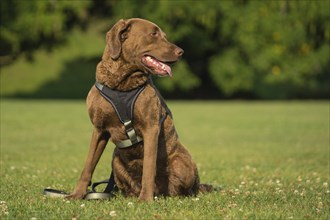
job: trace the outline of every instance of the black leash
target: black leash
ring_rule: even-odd
[[[116,187],[113,172],[111,172],[110,177],[111,178],[102,181],[96,182],[91,185],[92,191],[88,192],[83,199],[88,200],[98,200],[109,199],[114,196],[112,192]],[[47,189],[44,189],[43,194],[48,197],[55,198],[64,198],[70,195],[67,192],[59,190],[49,188],[45,188]],[[102,184],[108,184],[103,192],[97,192],[96,187]]]
[[[108,194],[112,193],[113,189],[115,188],[115,184],[113,172],[111,172],[110,177],[109,179],[106,179],[102,181],[96,182],[91,185],[92,189],[92,192],[95,193],[97,192],[95,188],[99,185],[102,184],[107,184],[106,188],[104,189],[103,193],[110,193]]]

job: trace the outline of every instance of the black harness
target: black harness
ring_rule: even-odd
[[[145,88],[145,85],[129,91],[120,91],[111,89],[108,87],[97,82],[96,81],[95,86],[99,91],[102,96],[112,105],[116,112],[118,117],[125,128],[125,131],[127,135],[128,139],[123,140],[117,143],[115,143],[118,148],[125,148],[130,147],[134,145],[143,141],[142,137],[137,135],[133,126],[133,118],[134,104],[138,97]],[[166,110],[166,114],[161,117],[160,123],[162,124],[168,114],[171,118],[172,116],[171,112],[165,102],[163,98],[150,79],[149,80],[150,84],[155,90],[157,95],[160,100],[162,105]]]
[[[135,130],[133,126],[133,117],[134,105],[136,100],[140,93],[144,90],[144,86],[125,92],[111,89],[97,82],[96,81],[95,86],[99,90],[101,95],[112,105],[116,112],[118,117],[125,127],[125,131],[129,139],[123,140],[115,145],[119,148],[124,148],[129,147],[144,140],[141,137],[137,136]]]

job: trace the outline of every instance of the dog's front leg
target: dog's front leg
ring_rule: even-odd
[[[83,171],[82,172],[78,183],[73,193],[66,198],[73,199],[81,199],[86,195],[88,186],[90,184],[94,170],[101,156],[110,137],[109,133],[100,130],[96,128],[94,128],[90,145],[90,147]]]
[[[146,133],[145,131],[143,136],[144,142],[144,154],[143,165],[142,184],[141,191],[139,197],[140,200],[145,201],[152,201],[153,199],[155,188],[156,165],[157,155],[158,142],[159,130],[160,128],[157,126],[154,127],[149,129],[147,129]]]

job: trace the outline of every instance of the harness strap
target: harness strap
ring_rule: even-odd
[[[123,140],[115,144],[119,148],[126,148],[130,147],[135,144],[143,141],[143,138],[137,135],[133,126],[133,121],[132,123],[134,106],[136,100],[139,95],[144,89],[146,87],[140,87],[127,92],[117,91],[118,90],[113,90],[95,81],[95,87],[99,90],[101,95],[113,106],[120,120],[125,126],[125,131],[129,139]],[[172,114],[165,101],[158,90],[153,83],[150,77],[149,82],[154,89],[157,95],[160,100],[161,104],[166,110],[166,114],[162,115],[160,119],[160,124],[164,124],[163,123],[168,115],[173,118]]]
[[[130,147],[135,144],[143,141],[143,138],[137,135],[134,128],[132,123],[134,104],[139,94],[143,91],[144,87],[137,88],[131,91],[125,92],[113,90],[97,82],[95,84],[96,88],[100,91],[100,93],[114,108],[120,120],[124,125],[126,133],[129,139],[124,140],[115,144],[119,148],[125,148]],[[128,103],[128,105],[125,104]]]

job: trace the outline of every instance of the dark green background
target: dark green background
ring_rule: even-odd
[[[185,50],[184,58],[175,67],[174,80],[156,80],[156,83],[166,98],[216,99],[221,98],[268,99],[329,98],[330,72],[329,74],[330,0],[272,1],[231,0],[221,1],[163,0],[159,1],[133,0],[112,1],[94,0],[62,0],[1,0],[0,58],[1,68],[5,68],[16,63],[22,56],[28,62],[39,64],[34,57],[36,51],[45,50],[50,53],[60,46],[66,45],[73,30],[79,30],[82,35],[98,25],[98,32],[96,38],[104,39],[106,31],[120,18],[140,17],[156,22],[167,34],[169,39]],[[101,56],[101,54],[86,58],[82,55],[75,57],[68,61],[56,80],[46,81],[34,93],[16,92],[1,96],[39,98],[84,98],[94,79],[95,67]],[[68,73],[79,73],[79,88],[87,88],[72,90],[76,81],[76,76]]]

